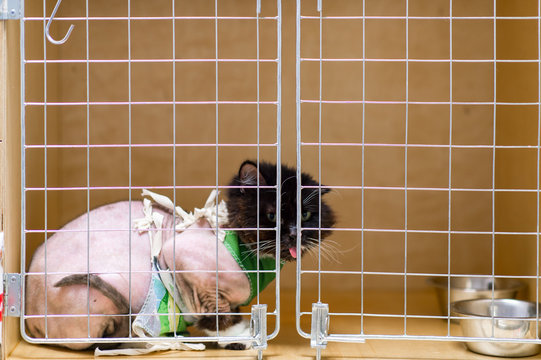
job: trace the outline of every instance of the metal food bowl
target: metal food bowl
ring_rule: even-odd
[[[538,338],[539,324],[536,317],[541,313],[541,309],[538,304],[531,302],[513,299],[477,299],[461,301],[451,304],[451,311],[459,317],[464,336],[476,338],[499,338],[514,339],[518,341],[530,339],[534,340]],[[486,355],[506,357],[518,357],[534,355],[540,351],[540,344],[531,342],[526,343],[503,341],[471,341],[466,343],[467,347],[472,351]]]
[[[511,299],[526,295],[526,284],[518,280],[513,279],[509,279],[486,277],[451,277],[450,282],[450,300],[448,297],[448,277],[435,277],[428,279],[428,283],[435,287],[441,312],[444,316],[448,314],[448,303],[451,303],[463,300],[492,298],[494,292],[494,298],[507,298]],[[455,323],[459,322],[456,320],[450,320]]]

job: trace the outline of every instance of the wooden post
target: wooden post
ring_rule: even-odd
[[[20,272],[20,230],[21,219],[20,182],[21,177],[20,152],[20,80],[19,21],[11,20],[7,21],[0,21],[0,140],[3,140],[0,144],[0,210],[1,218],[0,227],[4,232],[4,255],[2,260],[5,272]],[[11,352],[20,340],[19,318],[3,317],[3,329],[2,350],[4,357]]]

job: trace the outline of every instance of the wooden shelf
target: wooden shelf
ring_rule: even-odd
[[[486,359],[490,358],[467,351],[463,343],[454,341],[368,340],[364,343],[330,343],[322,353],[324,359],[352,359],[356,358],[369,359]],[[264,353],[264,358],[269,360],[296,359],[313,359],[316,351],[311,348],[309,340],[301,337],[297,332],[295,326],[295,313],[294,292],[287,291],[282,294],[282,323],[280,332],[276,338],[269,342],[268,348]],[[93,353],[70,351],[50,346],[34,345],[21,341],[6,358],[12,360],[45,359],[94,359]],[[254,359],[257,355],[255,350],[240,351],[222,350],[209,345],[207,350],[201,352],[191,351],[182,352],[172,351],[163,352],[148,356],[138,356],[137,359],[203,358],[208,359]],[[408,334],[445,335],[447,331],[447,322],[438,319],[422,320],[408,319]],[[365,320],[365,331],[382,334],[391,334],[403,331],[403,318],[385,320],[372,318]],[[331,320],[331,332],[354,333],[359,332],[360,323],[351,317],[334,316]],[[409,299],[416,302],[419,308],[437,309],[434,294],[426,289],[413,293]],[[383,307],[400,299],[400,292],[382,291],[372,298],[380,299],[379,304]],[[341,292],[328,300],[335,307],[338,302],[343,302],[346,307],[351,306],[351,299],[355,299],[355,292]],[[451,334],[460,335],[459,325],[451,324]],[[268,297],[268,302],[273,303],[271,294],[264,293],[262,297],[262,303]],[[309,318],[305,316],[303,328],[307,330]],[[305,296],[307,302],[311,300],[313,294]],[[536,355],[533,359],[541,359],[541,355]],[[335,308],[334,311],[343,311]]]

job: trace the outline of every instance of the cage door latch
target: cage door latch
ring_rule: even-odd
[[[326,347],[329,327],[329,308],[328,304],[324,303],[313,303],[312,306],[311,331],[311,347],[316,348],[318,352]]]
[[[258,359],[262,359],[262,351],[267,348],[267,304],[257,304],[252,306],[251,311],[250,332],[253,339],[253,348],[258,350]]]
[[[16,20],[21,19],[22,14],[21,7],[21,0],[0,0],[0,20]]]
[[[21,313],[21,275],[16,273],[9,273],[4,275],[4,292],[5,290],[4,298],[4,310],[3,315],[8,316],[19,317]]]

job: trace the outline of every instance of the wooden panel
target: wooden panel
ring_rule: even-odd
[[[7,104],[6,108],[5,137],[4,149],[6,162],[3,177],[5,189],[10,189],[5,194],[4,233],[5,237],[4,272],[20,272],[20,231],[21,227],[20,208],[20,104],[20,75],[19,38],[19,23],[15,21],[2,21],[7,50],[4,59],[6,59],[6,72],[5,77],[7,85],[6,98]],[[20,339],[19,326],[19,318],[4,317],[3,322],[3,334],[2,350],[5,354],[9,354]]]

